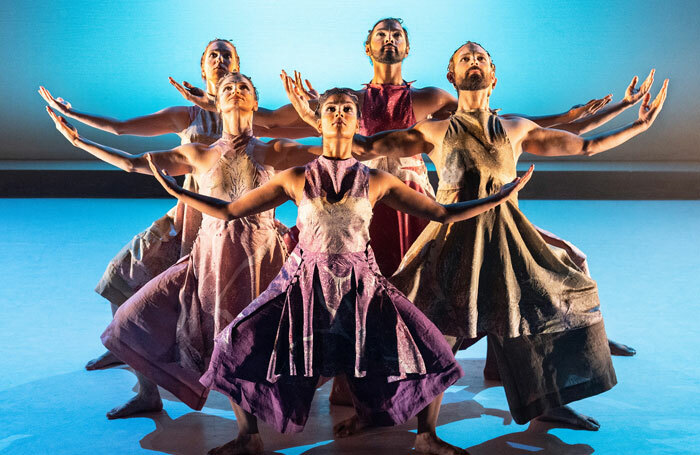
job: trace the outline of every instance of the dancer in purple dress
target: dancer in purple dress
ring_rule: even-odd
[[[178,262],[150,281],[121,306],[102,338],[106,347],[136,370],[139,381],[139,392],[134,398],[107,413],[109,418],[123,417],[139,412],[160,410],[163,406],[156,385],[166,388],[191,407],[201,409],[209,391],[197,381],[207,368],[213,345],[214,336],[266,287],[278,272],[287,256],[287,249],[278,231],[273,209],[228,223],[205,215],[189,260]],[[232,73],[220,79],[218,86],[219,104],[224,136],[212,145],[190,144],[171,150],[152,153],[153,159],[174,175],[192,173],[198,180],[202,193],[234,200],[269,180],[273,169],[284,169],[308,162],[316,156],[308,153],[311,147],[301,148],[282,140],[264,143],[251,136],[253,116],[258,104],[255,89],[250,80],[239,73]],[[144,155],[133,155],[94,143],[83,138],[61,118],[49,110],[57,128],[75,145],[122,169],[144,173],[151,173]]]
[[[482,199],[444,206],[411,189],[389,173],[370,169],[352,158],[353,136],[358,130],[358,100],[349,89],[331,89],[319,98],[318,124],[323,136],[323,156],[303,167],[292,168],[275,176],[270,182],[232,202],[203,196],[184,190],[153,165],[154,174],[174,197],[210,215],[230,220],[267,210],[291,199],[299,206],[300,242],[272,284],[217,336],[211,364],[200,382],[231,397],[240,431],[237,439],[209,453],[261,453],[263,445],[256,426],[259,417],[281,432],[302,431],[319,378],[345,374],[353,392],[355,408],[364,418],[378,425],[400,424],[417,413],[463,374],[446,342],[436,327],[381,275],[368,242],[372,206],[380,201],[398,210],[442,222],[466,219],[493,208],[515,194],[525,183],[531,174],[503,186],[497,193]],[[374,142],[377,147],[401,147],[419,153],[414,137],[390,143]],[[284,78],[288,91],[292,79]]]

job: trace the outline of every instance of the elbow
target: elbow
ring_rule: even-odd
[[[133,159],[125,159],[122,164],[121,169],[129,173],[134,173],[138,171],[138,167],[134,161]]]
[[[594,143],[590,140],[588,139],[584,139],[581,150],[581,155],[586,156],[591,156],[596,154],[597,152],[595,149]]]

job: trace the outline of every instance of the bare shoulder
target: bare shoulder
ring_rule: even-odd
[[[450,122],[449,118],[440,120],[432,119],[428,119],[420,121],[412,128],[419,131],[425,136],[428,141],[435,143],[442,140],[446,132]]]
[[[508,117],[499,116],[500,122],[511,141],[516,141],[530,131],[540,127],[535,123],[528,119],[521,117],[509,115]]]

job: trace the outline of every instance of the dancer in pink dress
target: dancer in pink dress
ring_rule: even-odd
[[[259,214],[227,223],[205,215],[188,261],[182,261],[172,266],[150,281],[121,306],[102,338],[108,348],[137,371],[140,386],[138,394],[124,405],[111,410],[107,417],[118,418],[140,412],[158,410],[163,406],[155,384],[163,386],[191,407],[200,410],[209,391],[197,381],[207,367],[215,335],[266,287],[279,270],[287,256],[287,249],[279,233],[273,209]],[[252,137],[253,114],[257,107],[257,94],[249,79],[238,72],[222,77],[217,86],[223,126],[223,137],[212,145],[190,144],[167,151],[152,153],[153,159],[174,175],[193,173],[200,185],[200,191],[207,195],[235,199],[268,181],[274,168],[283,169],[310,161],[315,156],[287,141],[262,142]],[[112,164],[126,170],[150,173],[144,154],[132,155],[93,143],[83,138],[60,117],[49,111],[59,130],[75,145]]]
[[[209,453],[261,453],[263,448],[257,428],[257,416],[282,432],[302,431],[308,416],[310,403],[321,376],[347,375],[358,413],[375,424],[392,425],[406,421],[463,375],[442,335],[418,310],[379,273],[369,241],[369,226],[373,205],[381,200],[396,209],[441,222],[467,219],[501,204],[523,187],[530,174],[502,187],[497,193],[482,199],[443,206],[411,189],[388,173],[369,169],[351,157],[353,136],[358,128],[358,99],[347,89],[331,89],[319,98],[318,125],[323,134],[323,155],[307,165],[282,172],[265,185],[232,202],[208,198],[183,189],[154,166],[154,174],[172,195],[212,216],[234,221],[293,199],[299,207],[300,241],[273,283],[218,335],[210,366],[200,382],[230,396],[236,410],[239,433],[235,440]],[[376,141],[377,147],[400,147],[418,151],[410,137],[400,143],[386,144]]]
[[[150,227],[135,236],[109,263],[95,290],[111,303],[112,313],[146,283],[188,254],[191,250],[202,220],[201,213],[178,203],[161,218],[152,223]],[[156,136],[175,132],[180,137],[181,145],[196,143],[210,145],[220,138],[222,133],[222,123],[218,112],[205,110],[197,106],[180,106],[170,107],[149,115],[123,120],[81,112],[61,98],[55,99],[46,88],[40,87],[39,92],[51,108],[63,115],[104,131],[119,135]],[[201,74],[208,94],[213,94],[219,80],[226,74],[239,71],[240,63],[236,48],[231,41],[215,38],[207,44],[200,60]],[[294,129],[284,125],[297,121],[298,117],[293,109],[284,108],[276,110],[259,109],[259,115],[255,116],[254,132],[257,136],[278,137],[304,137],[314,133],[310,127]],[[119,359],[108,351],[87,363],[86,369],[93,370],[120,363]],[[193,175],[186,174],[184,187],[197,192],[198,185]],[[287,228],[278,222],[279,228],[289,246],[293,247],[295,241],[286,234]],[[173,86],[180,87],[178,83],[171,79]]]

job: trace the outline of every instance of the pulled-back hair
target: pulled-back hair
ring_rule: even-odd
[[[321,94],[318,100],[318,104],[315,113],[316,120],[321,117],[321,111],[322,107],[332,95],[345,95],[349,97],[355,105],[357,112],[358,119],[360,116],[360,107],[359,100],[352,89],[348,88],[340,88],[336,87],[328,90]]]
[[[401,26],[403,31],[406,42],[407,47],[410,47],[409,44],[408,29],[403,25],[403,21],[401,18],[389,17],[378,20],[368,32],[365,43],[365,47],[370,44],[371,38],[372,33],[378,24],[385,21],[395,22]]]
[[[247,80],[251,85],[253,89],[254,93],[255,100],[258,101],[259,97],[258,91],[250,77],[242,73],[238,72],[229,72],[224,76],[217,81],[215,94],[218,103],[219,89],[226,83],[230,82],[232,80],[237,80],[243,78]]]
[[[200,66],[202,73],[202,79],[206,80],[203,67],[205,58],[209,47],[212,43],[218,42],[222,42],[226,43],[232,47],[234,55],[236,64],[236,66],[240,68],[240,59],[236,48],[232,41],[227,39],[223,39],[215,38],[206,45],[200,60]]]
[[[491,67],[495,72],[495,65],[491,56],[489,52],[479,43],[472,41],[467,41],[459,46],[453,53],[450,58],[448,65],[448,72],[454,72],[454,64],[453,59],[457,52],[463,47],[469,44],[473,44],[478,46],[482,48],[486,53],[491,61]]]

